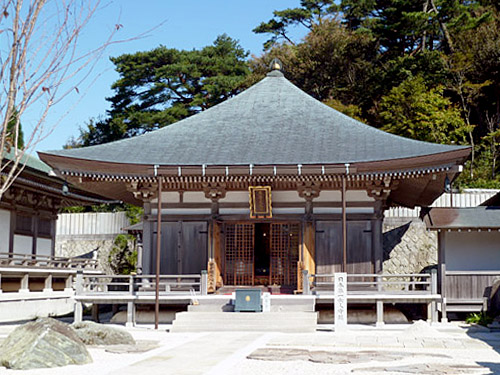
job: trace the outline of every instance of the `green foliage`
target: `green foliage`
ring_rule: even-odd
[[[237,42],[226,35],[218,36],[213,45],[197,50],[183,50],[171,49],[161,46],[150,51],[127,54],[111,59],[120,77],[112,86],[115,95],[107,99],[112,104],[108,116],[90,120],[81,132],[79,140],[72,140],[68,147],[95,145],[138,135],[163,127],[217,104],[236,94],[244,87],[249,71],[246,61],[247,53],[239,46]]]
[[[389,94],[383,97],[380,104],[380,114],[383,130],[410,138],[430,142],[451,144],[455,143],[464,144],[468,129],[458,109],[452,105],[451,101],[443,96],[443,88],[428,89],[421,77],[407,79],[400,85],[392,89]]]
[[[472,313],[467,316],[465,321],[469,324],[480,324],[478,325],[486,326],[492,323],[494,318],[484,312],[479,312],[481,313]]]
[[[330,107],[335,109],[340,112],[350,117],[362,122],[366,122],[365,121],[361,116],[361,109],[357,106],[352,104],[348,105],[344,105],[343,103],[338,100],[334,99],[331,99],[324,101],[324,105],[325,104]]]
[[[129,220],[131,226],[132,225],[139,223],[142,219],[144,212],[143,208],[126,203],[121,204],[103,204],[91,206],[79,206],[65,207],[61,208],[61,213],[74,213],[97,212],[120,212],[125,211],[126,216]]]
[[[274,48],[262,57],[251,62],[251,67],[254,73],[261,74],[266,71],[271,59],[277,56],[283,63],[286,76],[303,90],[321,101],[336,99],[347,105],[361,105],[369,96],[371,91],[366,91],[374,66],[368,62],[376,57],[376,42],[370,35],[349,31],[336,20],[324,20],[321,24],[315,25],[309,34],[305,37],[304,42],[294,46],[285,45]]]
[[[217,38],[213,45],[198,50],[184,51],[161,46],[151,51],[123,55],[112,59],[120,78],[113,85],[114,94],[110,99],[111,109],[106,116],[90,119],[78,138],[69,141],[67,147],[98,144],[129,137],[162,127],[217,104],[264,77],[273,58],[278,57],[283,63],[286,77],[311,95],[341,112],[393,133],[425,141],[471,145],[474,151],[470,160],[468,173],[463,173],[455,185],[462,187],[499,187],[500,120],[500,6],[496,0],[439,0],[425,1],[403,0],[301,0],[299,7],[274,11],[272,18],[256,27],[255,32],[270,35],[264,54],[246,61],[247,53],[232,39],[224,35]],[[304,27],[308,34],[300,41],[291,39],[289,31],[296,27]]]
[[[113,247],[109,254],[108,261],[112,271],[116,274],[127,275],[136,272],[137,262],[137,252],[135,248],[135,238],[130,235],[120,234],[115,238]]]
[[[268,49],[274,46],[278,41],[283,39],[291,44],[295,44],[290,38],[287,33],[287,29],[292,26],[301,25],[311,29],[318,25],[321,25],[324,19],[333,16],[339,10],[334,0],[301,0],[301,7],[297,8],[287,9],[279,11],[274,11],[274,18],[267,22],[263,22],[252,31],[256,33],[264,33],[271,34],[271,38],[264,43],[264,48]]]
[[[138,223],[141,221],[144,214],[144,211],[142,207],[140,207],[128,204],[124,204],[125,208],[126,216],[129,220],[130,224],[133,225]]]
[[[87,208],[83,206],[72,206],[70,207],[62,207],[60,210],[61,213],[81,213],[86,212],[86,210]]]
[[[456,183],[463,187],[499,187],[500,124],[491,120],[500,118],[500,6],[498,2],[486,0],[458,1],[439,0],[425,1],[401,0],[342,0],[338,2],[302,2],[299,8],[275,11],[273,19],[253,31],[260,33],[268,33],[271,37],[264,55],[250,61],[254,81],[262,76],[269,61],[276,56],[283,61],[287,78],[313,96],[346,114],[366,120],[365,122],[396,134],[425,141],[471,145],[473,150],[468,172],[463,174]],[[301,41],[290,40],[288,30],[301,25],[309,30],[307,36]],[[316,14],[310,13],[310,6],[315,3],[322,5]]]

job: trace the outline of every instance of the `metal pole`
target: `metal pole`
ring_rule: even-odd
[[[343,257],[342,272],[347,272],[347,240],[346,205],[346,176],[342,174],[342,192],[341,196],[342,200],[342,235]]]
[[[159,321],[159,295],[160,273],[160,267],[161,245],[161,211],[162,201],[161,197],[162,191],[162,180],[160,176],[158,179],[158,196],[157,203],[158,201],[157,210],[157,232],[156,255],[156,272],[155,295],[155,329],[158,329]]]

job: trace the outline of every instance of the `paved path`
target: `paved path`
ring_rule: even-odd
[[[221,363],[230,363],[232,356],[241,352],[243,359],[249,353],[261,346],[265,346],[268,335],[264,335],[259,333],[245,333],[226,332],[222,333],[210,333],[169,350],[167,350],[137,362],[125,368],[109,373],[112,375],[162,374],[167,375],[199,375],[204,374],[216,367],[220,367]],[[216,372],[220,374],[224,372]]]
[[[482,330],[466,330],[453,324],[433,327],[421,323],[411,326],[407,325],[387,326],[380,328],[365,326],[352,326],[348,331],[336,333],[328,330],[305,334],[291,334],[248,332],[196,333],[175,334],[166,332],[165,327],[157,331],[145,326],[129,330],[139,342],[156,342],[156,348],[145,352],[124,353],[120,352],[111,353],[102,347],[93,347],[89,349],[94,360],[93,364],[53,369],[22,371],[7,370],[0,367],[0,374],[33,375],[71,375],[107,374],[120,375],[135,374],[154,375],[159,374],[252,375],[283,374],[290,375],[357,374],[361,375],[394,374],[400,375],[409,374],[435,375],[448,374],[500,374],[500,332],[490,332]],[[0,339],[13,328],[0,326]]]

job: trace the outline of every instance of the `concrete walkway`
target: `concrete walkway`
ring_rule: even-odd
[[[86,375],[93,374],[135,375],[176,374],[180,375],[207,374],[265,375],[270,374],[376,374],[500,374],[500,332],[471,328],[467,329],[455,324],[432,326],[420,322],[413,325],[387,325],[381,328],[366,326],[350,326],[348,331],[334,333],[324,326],[323,331],[307,334],[291,334],[247,332],[199,333],[168,333],[165,325],[155,332],[150,325],[129,329],[138,342],[137,348],[124,347],[118,348],[93,347],[89,349],[94,360],[93,364],[61,368],[24,371],[13,371],[0,367],[0,374],[49,374],[53,375],[64,374]],[[15,326],[0,326],[0,339],[8,334]],[[141,349],[155,347],[147,352]]]

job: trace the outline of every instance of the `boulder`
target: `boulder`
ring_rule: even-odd
[[[90,321],[82,321],[84,322],[73,324],[72,326],[79,338],[87,345],[134,345],[135,341],[130,333],[129,333],[123,329],[106,325],[100,324]]]
[[[49,368],[69,365],[74,364],[84,364],[91,363],[92,359],[85,346],[73,330],[69,325],[50,318],[42,318],[32,322],[27,323],[16,328],[6,339],[2,344],[0,351],[0,365],[13,369],[20,369],[18,370],[41,368]]]
[[[499,315],[500,315],[500,278],[498,278],[493,281],[490,292],[488,297],[489,301],[489,307],[488,309],[490,314],[494,316]]]

